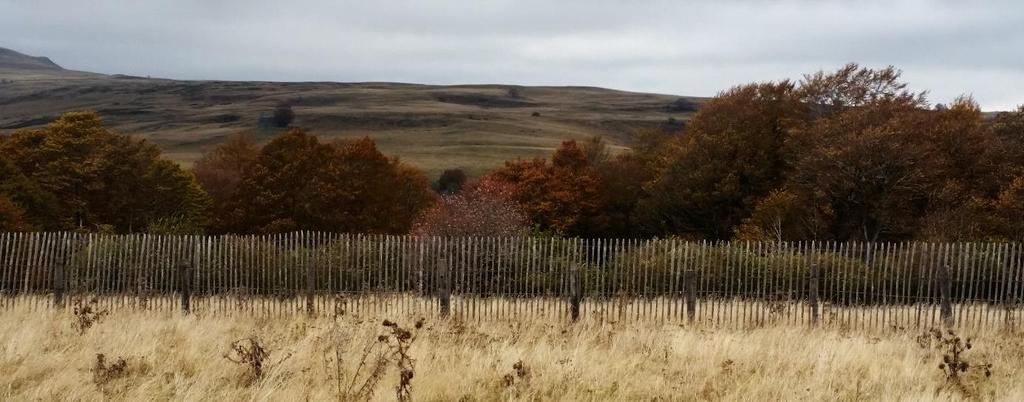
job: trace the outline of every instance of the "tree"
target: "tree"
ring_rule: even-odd
[[[1014,178],[998,196],[992,204],[994,213],[993,216],[994,225],[1000,232],[1002,238],[1014,241],[1020,241],[1024,240],[1024,175]]]
[[[416,235],[443,236],[514,236],[526,234],[530,230],[529,220],[519,207],[514,198],[514,190],[509,184],[488,180],[483,180],[470,186],[464,191],[458,193],[443,195],[436,205],[426,210],[416,219],[411,232]]]
[[[575,141],[564,141],[552,156],[550,164],[542,159],[524,161],[506,162],[505,166],[488,174],[485,179],[511,185],[517,201],[522,209],[538,229],[566,235],[589,236],[596,232],[601,220],[601,203],[600,182],[597,172],[591,167],[583,150]]]
[[[827,73],[823,71],[805,75],[799,86],[799,94],[803,102],[809,106],[812,118],[821,118],[850,109],[867,105],[884,103],[891,104],[913,105],[922,108],[927,106],[924,92],[912,92],[907,89],[907,84],[900,80],[902,72],[892,66],[879,69],[862,67],[855,63],[849,63],[835,72]]]
[[[167,205],[165,197],[200,199],[206,197],[198,186],[179,186],[180,182],[166,183],[160,180],[170,176],[148,177],[156,166],[165,171],[182,170],[177,165],[161,160],[159,150],[148,142],[113,133],[106,129],[98,115],[91,112],[68,112],[44,129],[16,133],[0,143],[0,153],[6,154],[21,172],[55,200],[53,213],[45,218],[47,228],[64,229],[109,225],[121,233],[144,229],[150,220],[173,215],[200,216],[194,211],[160,209]],[[34,210],[26,212],[29,216],[41,214]],[[167,187],[168,191],[157,190],[156,186]]]
[[[6,227],[11,230],[46,229],[58,228],[54,219],[57,209],[56,200],[52,194],[42,189],[37,183],[25,176],[17,166],[8,158],[0,153],[0,196],[3,200],[3,209],[5,216]]]
[[[420,212],[434,203],[434,194],[430,187],[429,179],[418,170],[400,163],[398,159],[387,157],[380,152],[373,141],[365,137],[360,139],[338,142],[333,145],[340,155],[339,174],[344,190],[344,201],[340,211],[346,224],[355,228],[365,228],[370,232],[400,234],[407,233],[410,229],[413,221]]]
[[[1019,162],[1013,165],[1014,172],[1019,175],[1024,174],[1024,163],[1019,163],[1024,160],[1024,105],[1020,105],[1016,111],[998,113],[992,122],[991,127],[993,134],[1003,145],[1006,156],[1011,160]]]
[[[580,148],[587,162],[587,164],[593,168],[598,169],[608,164],[612,159],[612,155],[605,140],[599,136],[594,136],[580,144]]]
[[[638,209],[638,205],[644,193],[644,185],[652,180],[655,170],[649,154],[643,154],[635,151],[623,153],[611,158],[607,163],[596,167],[599,180],[601,207],[593,230],[595,236],[610,237],[635,237],[643,233],[639,228],[643,214]]]
[[[810,120],[791,131],[786,141],[787,166],[786,187],[798,194],[813,195],[815,210],[828,212],[828,234],[839,240],[858,239],[868,241],[909,238],[913,236],[927,207],[934,182],[930,177],[929,159],[935,156],[924,134],[930,126],[934,112],[929,111],[924,93],[909,92],[906,84],[900,81],[900,72],[892,67],[876,70],[850,64],[832,73],[821,72],[806,76],[797,92],[802,102],[810,107]],[[804,233],[814,233],[810,228],[805,228]]]
[[[419,172],[381,154],[369,138],[325,144],[300,129],[292,129],[275,138],[263,147],[251,168],[247,170],[238,190],[239,215],[245,218],[236,231],[271,233],[302,229],[353,232],[402,234],[409,230],[414,218],[434,200],[427,178]]]
[[[176,163],[163,159],[159,159],[152,162],[148,168],[143,179],[146,184],[144,193],[138,195],[148,206],[144,220],[151,227],[158,222],[164,225],[171,221],[176,222],[178,227],[191,227],[191,233],[201,233],[208,223],[211,201],[192,173],[184,170]]]
[[[467,178],[464,172],[460,169],[446,169],[438,179],[436,187],[437,192],[443,195],[449,195],[457,193],[463,188]]]
[[[850,110],[837,117],[819,120],[806,129],[794,134],[791,141],[793,158],[790,185],[805,193],[819,192],[823,197],[817,201],[833,211],[835,220],[830,232],[839,240],[856,239],[870,241],[907,238],[911,236],[927,204],[929,185],[925,163],[929,157],[921,136],[916,135],[916,115],[924,118],[923,112],[906,105],[883,103]]]
[[[984,238],[992,234],[993,225],[985,225],[986,204],[997,196],[1014,177],[1015,173],[1013,166],[1018,164],[1011,155],[1012,146],[997,136],[989,126],[985,124],[980,108],[970,97],[961,96],[944,108],[927,114],[927,120],[916,131],[925,139],[922,145],[928,153],[924,167],[929,184],[929,196],[927,210],[915,237],[933,240],[962,240]]]
[[[753,84],[732,89],[707,103],[690,123],[685,137],[675,143],[645,190],[638,209],[647,215],[648,234],[694,234],[701,237],[778,239],[827,238],[875,241],[920,238],[954,239],[989,236],[981,223],[1000,193],[1020,170],[1012,133],[1015,120],[1007,113],[990,128],[985,125],[979,107],[969,98],[960,98],[937,111],[929,108],[923,92],[911,92],[900,79],[900,71],[891,67],[875,70],[851,64],[836,71],[806,75],[797,87],[785,83]]]
[[[751,84],[730,89],[704,104],[691,121],[684,136],[675,143],[664,157],[653,180],[645,185],[645,195],[637,207],[643,214],[643,225],[646,233],[651,235],[682,234],[705,238],[722,239],[731,237],[735,227],[748,217],[758,201],[780,185],[785,164],[782,147],[790,130],[805,118],[804,107],[796,97],[794,84],[785,81],[777,83]]]
[[[831,221],[832,213],[827,203],[819,203],[815,196],[811,194],[800,194],[792,190],[780,189],[774,190],[758,202],[751,214],[736,230],[736,238],[742,240],[775,241],[789,241],[809,239],[828,239],[830,235],[828,225]]]
[[[429,179],[418,169],[401,163],[396,159],[391,159],[394,172],[389,184],[382,190],[387,192],[389,187],[393,192],[392,199],[385,204],[392,206],[393,210],[385,210],[386,230],[390,233],[405,234],[411,231],[416,218],[421,215],[423,211],[433,206],[437,201],[436,195],[431,191]]]
[[[295,114],[290,105],[280,105],[275,108],[273,112],[272,119],[276,127],[287,128],[294,120]]]
[[[300,129],[293,129],[276,137],[262,148],[259,154],[240,182],[237,195],[239,204],[239,216],[243,218],[236,230],[243,232],[279,232],[302,229],[320,230],[329,228],[316,204],[334,189],[326,186],[331,180],[326,174],[332,166],[330,158],[333,151],[330,147],[319,143],[315,137],[307,135]]]
[[[666,108],[667,111],[672,112],[695,112],[699,110],[699,106],[695,103],[685,98],[678,98],[671,102]]]
[[[6,195],[0,194],[0,232],[14,232],[31,230],[32,226],[24,219],[24,211],[9,198]]]
[[[238,190],[242,179],[253,165],[260,152],[259,148],[244,134],[231,135],[222,143],[216,147],[206,151],[194,164],[192,171],[198,182],[209,196],[211,201],[210,226],[213,231],[218,232],[230,231],[237,228],[243,218],[237,208]]]

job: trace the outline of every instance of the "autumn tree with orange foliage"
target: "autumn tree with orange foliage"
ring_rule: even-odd
[[[700,238],[723,239],[731,237],[735,228],[747,217],[757,202],[780,184],[785,163],[782,147],[790,130],[806,117],[808,112],[795,93],[795,85],[787,80],[779,83],[750,84],[733,88],[720,94],[703,105],[688,125],[685,135],[670,145],[672,150],[663,159],[654,178],[644,186],[645,196],[638,205],[645,233],[649,235],[674,234]]]
[[[900,80],[900,72],[892,67],[876,70],[850,65],[830,74],[818,73],[805,77],[797,91],[802,103],[811,109],[810,118],[790,130],[785,149],[786,171],[778,195],[787,195],[785,204],[777,197],[768,197],[761,200],[738,231],[739,236],[749,238],[760,232],[782,239],[827,238],[870,241],[915,239],[958,240],[998,237],[995,229],[999,226],[988,221],[994,200],[1012,179],[1016,167],[1022,164],[1010,155],[1016,147],[999,137],[983,119],[980,109],[972,99],[963,97],[938,110],[929,109],[923,93],[910,91]],[[765,216],[789,216],[784,225],[768,226]]]
[[[970,97],[961,97],[942,107],[930,107],[923,92],[912,92],[894,67],[876,69],[850,64],[837,70],[806,75],[800,82],[769,82],[735,86],[703,104],[688,124],[635,133],[628,150],[611,151],[601,138],[563,142],[550,159],[513,160],[459,192],[464,175],[454,170],[446,173],[439,202],[422,172],[382,154],[369,138],[325,143],[297,128],[280,135],[261,148],[239,135],[206,152],[190,173],[164,158],[153,144],[108,131],[96,113],[69,112],[44,129],[28,130],[0,137],[0,230],[111,230],[121,232],[194,233],[206,226],[214,233],[270,233],[299,230],[402,234],[508,236],[535,231],[557,235],[591,237],[676,236],[694,239],[889,241],[898,240],[1024,240],[1024,107],[988,118]]]
[[[670,138],[653,148],[641,146],[612,160],[598,187],[611,196],[625,192],[639,193],[632,211],[644,236],[681,236],[689,238],[781,240],[822,239],[877,241],[915,239],[951,240],[1016,238],[1000,216],[1015,216],[1016,180],[1024,175],[1024,110],[1001,114],[988,123],[973,100],[963,96],[943,108],[929,109],[924,93],[910,91],[894,67],[873,69],[851,64],[835,71],[810,74],[798,83],[787,81],[743,85],[730,89],[702,105],[682,136]],[[630,202],[620,202],[615,214],[629,216]],[[642,183],[640,191],[622,184],[633,178]],[[605,201],[603,215],[611,215],[610,203]],[[629,235],[621,226],[614,233]]]
[[[371,139],[365,137],[357,140],[343,141],[332,144],[340,157],[340,194],[345,203],[333,207],[340,208],[338,215],[344,226],[352,227],[356,231],[364,231],[375,233],[404,234],[410,230],[412,223],[419,214],[435,202],[435,196],[428,178],[416,168],[403,164],[396,158],[391,158],[382,154]]]
[[[35,229],[47,228],[55,213],[56,201],[51,194],[45,191],[36,183],[24,175],[18,167],[8,158],[4,154],[0,154],[0,231],[25,231]]]
[[[222,143],[216,147],[204,153],[194,164],[192,170],[197,180],[210,197],[211,201],[211,216],[210,229],[214,232],[223,232],[231,229],[244,219],[240,214],[237,203],[239,186],[248,169],[252,167],[259,153],[259,147],[246,135],[238,134],[230,136]]]
[[[25,209],[25,216],[35,228],[49,230],[110,228],[119,232],[141,231],[156,222],[173,218],[195,228],[201,228],[205,222],[207,198],[192,176],[174,163],[160,158],[160,150],[149,142],[114,133],[106,129],[98,114],[90,112],[68,112],[43,129],[18,132],[0,141],[0,153],[8,157],[11,164],[39,190],[33,195],[7,197]]]
[[[511,185],[515,199],[537,229],[564,235],[581,236],[591,236],[600,229],[602,206],[601,182],[597,171],[591,166],[583,149],[577,142],[571,140],[563,142],[553,155],[550,162],[544,159],[522,160],[511,162],[506,162],[505,166],[489,173],[484,179]]]
[[[5,232],[13,232],[26,231],[32,228],[25,219],[23,210],[5,195],[0,195],[0,231]]]
[[[1016,177],[1009,183],[1005,187],[998,195],[995,199],[990,202],[992,214],[990,220],[997,231],[999,238],[1017,241],[1024,241],[1024,175]]]
[[[325,144],[300,129],[292,129],[275,138],[263,147],[250,166],[241,170],[242,174],[234,200],[234,222],[224,226],[228,231],[244,233],[273,233],[297,230],[323,230],[327,231],[400,234],[408,232],[415,217],[434,202],[428,179],[418,171],[380,153],[369,138]]]

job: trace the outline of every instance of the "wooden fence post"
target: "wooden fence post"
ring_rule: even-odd
[[[315,313],[314,293],[315,287],[315,273],[316,265],[315,261],[309,261],[305,264],[306,272],[305,297],[306,295],[306,312],[308,316],[313,316]]]
[[[817,326],[820,320],[819,303],[820,270],[817,263],[812,263],[810,267],[809,298],[809,302],[811,310],[811,322],[812,326]]]
[[[943,325],[948,328],[952,328],[955,324],[951,300],[951,276],[949,270],[949,266],[946,264],[942,264],[939,269],[938,275],[940,295],[940,312]]]
[[[579,275],[580,275],[580,270],[578,265],[574,264],[571,268],[570,277],[570,294],[571,316],[572,322],[577,322],[580,315],[580,305],[582,298],[582,292]]]
[[[688,323],[692,324],[695,319],[697,299],[695,283],[696,281],[696,275],[695,271],[691,269],[687,269],[683,275],[683,286],[687,317]]]
[[[61,309],[65,307],[64,299],[65,287],[65,280],[64,276],[65,266],[64,268],[65,262],[63,256],[60,256],[57,261],[54,267],[53,279],[54,283],[54,296],[53,303],[54,307]]]
[[[187,316],[191,311],[191,300],[193,276],[193,271],[190,262],[184,261],[178,264],[179,283],[181,294],[181,304],[182,310]]]
[[[440,314],[442,318],[447,318],[450,314],[450,298],[451,292],[450,283],[450,271],[447,259],[442,258],[437,261],[438,277],[438,296],[440,308]]]
[[[1012,332],[1016,329],[1014,324],[1014,308],[1017,286],[1014,281],[1015,277],[1015,266],[1020,267],[1017,257],[1018,245],[1014,244],[1009,247],[1007,258],[1004,261],[1003,267],[1005,274],[1003,281],[1004,287],[1002,298],[1002,302],[1005,311],[1004,328]]]

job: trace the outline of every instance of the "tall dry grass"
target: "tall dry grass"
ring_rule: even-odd
[[[371,399],[395,401],[400,380],[399,358],[382,345],[402,336],[393,326],[382,326],[383,319],[396,320],[400,330],[412,332],[403,369],[415,372],[405,381],[414,400],[956,400],[961,399],[1024,400],[1024,336],[990,331],[960,335],[974,337],[973,348],[963,354],[970,363],[992,363],[992,377],[972,369],[954,385],[938,367],[943,353],[934,346],[922,347],[919,331],[868,331],[818,330],[782,325],[750,330],[686,329],[674,325],[585,323],[573,325],[554,321],[473,322],[427,320],[416,330],[416,317],[350,316],[310,319],[297,315],[258,317],[241,314],[211,317],[163,313],[118,311],[104,316],[80,334],[74,313],[17,308],[0,313],[0,400],[336,400],[340,397],[353,398],[374,370],[381,374]],[[252,353],[250,340],[256,340],[265,352],[259,377],[237,349]],[[393,359],[382,368],[374,366],[380,356]],[[97,363],[97,354],[104,355],[102,367]]]

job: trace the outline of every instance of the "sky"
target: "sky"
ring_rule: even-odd
[[[875,68],[892,65],[902,70],[911,90],[929,90],[929,101],[945,103],[962,94],[972,95],[986,111],[1008,110],[1024,103],[1024,1],[878,0],[769,1],[521,0],[401,0],[276,0],[0,0],[0,46],[37,56],[47,56],[68,69],[181,79],[297,81],[389,81],[438,84],[588,85],[635,91],[709,97],[731,86],[749,82],[794,79],[819,70],[834,70],[851,61]]]

